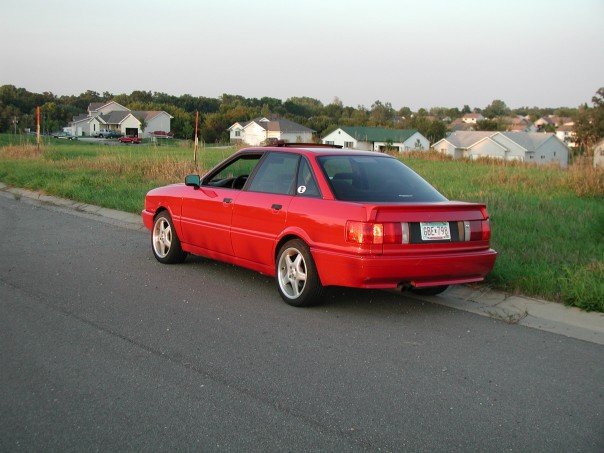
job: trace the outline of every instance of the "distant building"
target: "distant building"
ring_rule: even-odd
[[[322,138],[323,144],[330,144],[339,145],[347,148],[370,151],[383,151],[390,149],[398,151],[425,150],[429,149],[429,140],[415,129],[389,129],[377,127],[360,127],[344,126],[339,128]]]
[[[537,132],[537,127],[530,121],[529,117],[517,115],[513,117],[504,117],[501,119],[506,125],[506,130],[512,132]]]
[[[475,124],[479,121],[481,121],[485,119],[483,115],[479,113],[467,113],[462,117],[462,121],[465,123],[471,124]]]
[[[476,159],[484,157],[506,160],[515,160],[539,164],[556,163],[563,167],[568,167],[569,148],[552,133],[473,131],[458,131],[451,134],[447,137],[433,144],[433,149],[442,153],[450,155],[456,158],[464,158]]]
[[[95,136],[102,130],[108,130],[115,131],[123,135],[134,135],[146,138],[158,132],[164,132],[167,136],[170,132],[171,125],[170,122],[173,117],[165,111],[133,111],[114,101],[109,102],[91,103],[87,109],[87,113],[74,117],[72,121],[64,130],[75,136]],[[143,120],[145,123],[143,129]]]
[[[447,126],[448,130],[452,132],[459,131],[474,131],[477,127],[475,123],[464,122],[462,118],[458,118],[454,120]]]
[[[556,130],[556,136],[568,146],[571,147],[577,147],[576,139],[576,135],[575,130],[574,123],[569,124],[565,124],[557,127]]]
[[[292,143],[308,143],[312,142],[313,130],[305,126],[284,118],[272,117],[260,117],[249,121],[243,122],[236,122],[228,128],[231,143],[241,143],[254,146],[269,142],[271,140],[277,140]]]

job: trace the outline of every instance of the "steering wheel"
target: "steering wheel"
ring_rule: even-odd
[[[231,184],[231,188],[236,189],[242,189],[245,184],[246,180],[247,182],[248,175],[240,175],[233,179],[233,180]]]

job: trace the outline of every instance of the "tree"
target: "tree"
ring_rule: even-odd
[[[484,109],[482,113],[485,117],[490,118],[500,117],[503,116],[510,115],[511,111],[507,106],[504,101],[496,99],[492,101],[492,103]]]
[[[410,117],[412,115],[412,111],[409,107],[403,106],[405,107],[401,107],[397,113],[400,116],[406,118]]]
[[[592,98],[593,107],[589,107],[585,104],[579,108],[579,112],[576,118],[575,127],[576,140],[579,145],[580,152],[584,152],[590,148],[600,139],[604,137],[604,87],[601,87]]]
[[[461,111],[461,113],[465,115],[465,114],[472,113],[472,111],[469,106],[470,105],[464,105]]]
[[[494,120],[490,119],[483,119],[485,120],[477,121],[477,130],[482,131],[497,131],[499,128],[498,122]]]
[[[372,125],[377,126],[385,126],[393,123],[395,112],[390,102],[386,102],[385,104],[378,100],[376,100],[372,105],[370,113],[370,121]]]

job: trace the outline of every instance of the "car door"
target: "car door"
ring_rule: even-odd
[[[287,217],[288,208],[293,196],[294,184],[300,155],[293,153],[270,152],[261,162],[253,178],[233,203],[233,213],[231,225],[231,240],[234,254],[239,258],[256,263],[268,266],[274,264],[273,247],[277,237],[284,229]]]
[[[192,188],[189,196],[183,198],[181,223],[182,235],[182,241],[206,250],[226,255],[233,255],[230,233],[234,203],[241,194],[241,190],[247,178],[261,158],[262,154],[244,155],[235,160],[228,162],[204,178],[201,187],[196,190]]]

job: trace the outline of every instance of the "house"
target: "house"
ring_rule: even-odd
[[[170,121],[173,117],[165,111],[133,111],[114,101],[107,102],[90,103],[87,109],[88,113],[76,116],[65,130],[75,136],[96,136],[100,130],[109,130],[116,131],[123,135],[132,135],[141,136],[147,138],[159,131],[166,134],[170,132]]]
[[[575,124],[571,122],[570,124],[565,124],[557,127],[555,132],[558,139],[565,143],[568,147],[577,147],[576,139],[576,135],[574,125]]]
[[[448,130],[453,132],[458,131],[474,131],[477,127],[474,123],[464,122],[462,118],[458,118],[454,120],[447,126]]]
[[[462,121],[465,123],[476,124],[476,123],[485,119],[484,116],[479,113],[467,113],[462,117]]]
[[[542,117],[535,121],[534,124],[538,131],[543,131],[549,126],[557,129],[559,127],[565,125],[573,125],[574,123],[572,118],[553,115],[549,115]]]
[[[362,127],[342,126],[324,137],[321,141],[325,144],[339,145],[348,148],[371,151],[384,151],[388,149],[393,149],[398,151],[425,150],[429,150],[429,140],[416,130],[412,129],[389,129],[377,127]]]
[[[568,167],[569,148],[552,133],[520,132],[467,131],[458,131],[451,134],[447,137],[433,144],[433,149],[442,153],[450,155],[454,158],[459,158],[463,157],[473,159],[485,157],[507,160],[515,160],[539,164],[556,163],[563,167]]]
[[[506,130],[512,132],[537,132],[537,127],[532,123],[528,117],[519,115],[514,116],[516,117],[504,117],[501,119],[506,125]]]
[[[243,143],[252,146],[257,146],[268,141],[277,140],[292,143],[307,143],[312,142],[312,135],[315,131],[305,126],[284,118],[274,117],[260,117],[244,122],[236,122],[228,128],[231,143]]]

